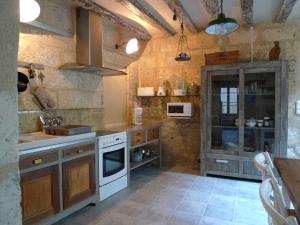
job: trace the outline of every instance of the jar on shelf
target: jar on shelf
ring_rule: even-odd
[[[264,117],[263,122],[264,120],[264,127],[270,127],[270,123],[271,119],[270,117]]]

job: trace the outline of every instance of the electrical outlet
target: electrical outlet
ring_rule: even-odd
[[[296,115],[300,115],[300,100],[297,100],[295,106],[295,113]]]

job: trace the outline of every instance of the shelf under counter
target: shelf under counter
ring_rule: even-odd
[[[130,162],[130,171],[135,170],[133,169],[139,168],[139,167],[149,163],[161,157],[160,156],[159,154],[155,154],[155,155],[148,157],[139,162]]]

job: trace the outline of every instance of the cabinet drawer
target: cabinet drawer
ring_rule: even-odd
[[[261,176],[261,174],[256,168],[253,161],[243,161],[243,174],[250,175],[252,175]]]
[[[147,140],[149,141],[159,139],[159,128],[153,128],[148,130]]]
[[[71,148],[63,150],[63,158],[65,158],[73,156],[80,155],[87,152],[91,152],[95,151],[96,147],[96,145],[95,143],[92,143],[83,145],[75,146],[74,146]]]
[[[131,146],[134,146],[145,143],[146,141],[146,137],[145,130],[141,130],[143,131],[139,131],[131,132]]]
[[[237,160],[231,160],[219,158],[207,158],[207,169],[210,170],[225,172],[238,173],[239,173],[239,161]]]
[[[53,151],[51,152],[50,152],[38,154],[31,156],[25,157],[20,159],[19,164],[20,170],[25,169],[33,167],[42,165],[47,163],[54,162],[58,160],[58,151]]]

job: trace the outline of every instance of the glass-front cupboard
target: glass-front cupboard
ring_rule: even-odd
[[[228,65],[209,66],[203,67],[202,80],[202,96],[200,108],[202,108],[201,119],[201,171],[202,175],[211,174],[237,177],[253,179],[260,179],[260,173],[254,168],[253,159],[256,154],[263,151],[268,151],[272,157],[279,156],[285,156],[286,152],[287,126],[287,62],[283,61],[270,61],[272,62],[248,63]]]

